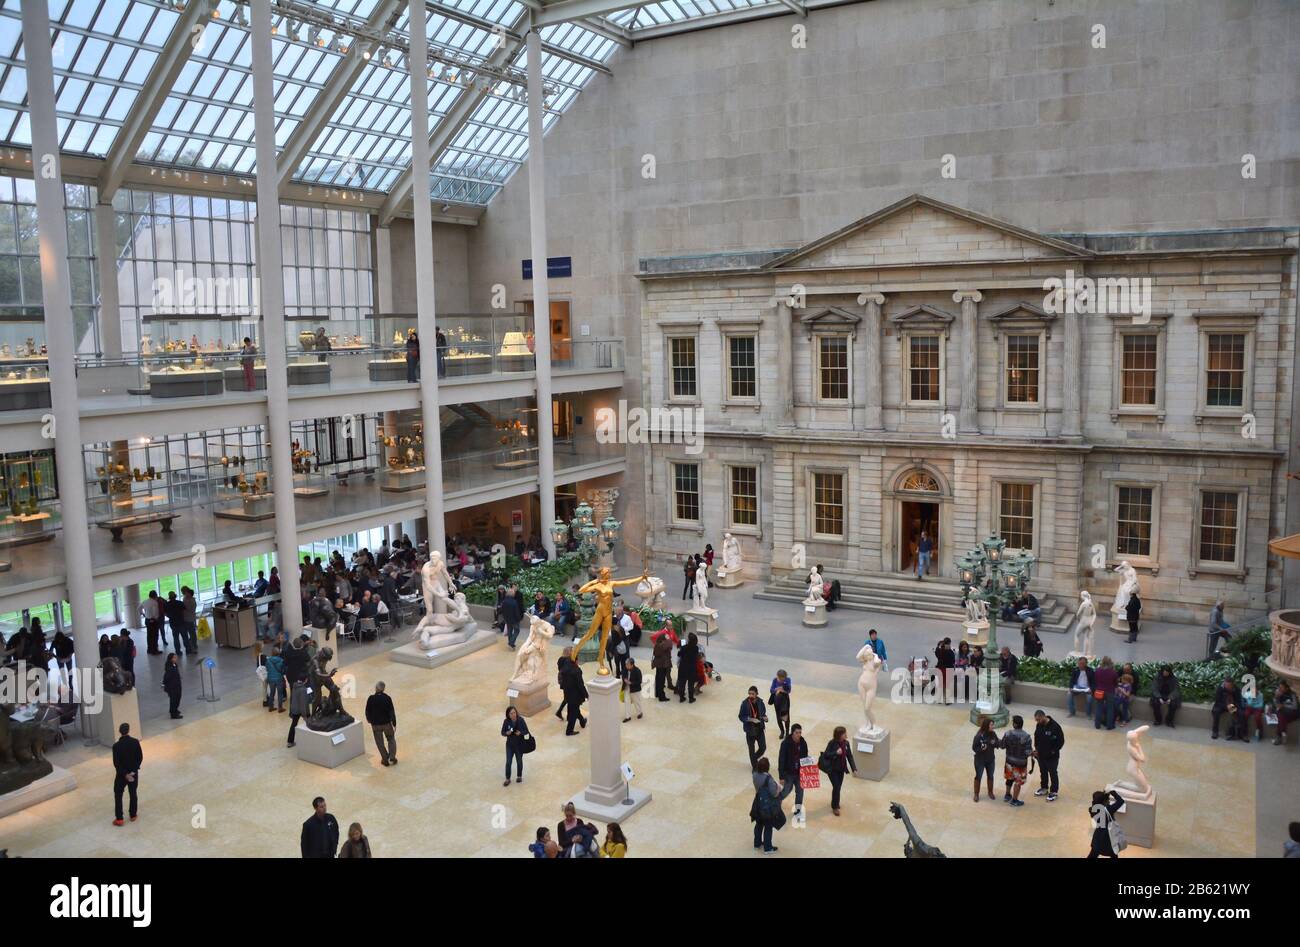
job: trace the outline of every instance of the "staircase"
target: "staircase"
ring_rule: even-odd
[[[954,579],[928,578],[923,581],[893,574],[871,574],[841,579],[841,597],[836,606],[847,609],[914,616],[923,618],[959,622],[965,620],[966,615],[960,586]],[[799,572],[774,579],[753,597],[757,599],[800,603],[807,595],[806,578]],[[1064,604],[1050,596],[1038,596],[1043,613],[1040,631],[1066,634],[1073,621],[1073,614],[1067,610]]]

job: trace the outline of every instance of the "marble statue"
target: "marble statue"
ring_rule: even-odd
[[[724,536],[722,547],[722,555],[723,567],[727,573],[740,572],[743,563],[740,542],[728,531]]]
[[[612,580],[609,567],[602,567],[599,571],[597,578],[587,582],[579,590],[579,594],[594,593],[596,605],[591,623],[587,631],[573,647],[572,652],[576,659],[582,648],[599,629],[598,674],[608,676],[610,672],[606,662],[607,643],[611,628],[612,608],[614,589],[618,587],[636,585],[649,579],[648,572],[644,571],[639,577],[619,580]]]
[[[987,623],[988,603],[976,590],[973,589],[967,593],[964,604],[967,612],[968,624]]]
[[[650,576],[641,580],[636,587],[635,592],[642,602],[643,607],[662,608],[665,603],[665,584],[661,578],[654,576]]]
[[[808,597],[804,600],[804,604],[815,605],[824,602],[824,585],[823,580],[816,567],[813,567],[809,575]]]
[[[1150,727],[1144,724],[1129,730],[1126,735],[1129,760],[1126,766],[1127,779],[1116,783],[1114,787],[1141,796],[1149,796],[1153,790],[1141,765],[1148,761],[1141,744],[1141,737]]]
[[[1074,642],[1074,651],[1089,658],[1093,657],[1093,627],[1097,617],[1095,607],[1089,592],[1083,589],[1080,594],[1081,601],[1077,608],[1075,617],[1076,623]]]
[[[861,648],[856,657],[864,667],[857,683],[858,694],[862,702],[865,724],[859,733],[879,733],[881,729],[874,720],[871,709],[877,693],[878,681],[877,674],[883,663],[869,642]]]
[[[696,571],[693,593],[695,611],[707,611],[708,589],[708,585],[707,570],[701,568]]]
[[[1122,576],[1121,581],[1111,608],[1113,627],[1127,628],[1126,607],[1133,593],[1139,591],[1137,571],[1125,559],[1113,570]]]
[[[326,670],[334,655],[330,647],[320,647],[309,664],[309,686],[311,695],[306,724],[310,730],[330,732],[349,725],[355,721],[343,708],[340,688],[333,680],[334,670]]]
[[[427,652],[439,647],[464,641],[476,626],[463,593],[457,592],[440,552],[434,551],[421,568],[421,583],[425,613],[411,633],[411,637],[418,639],[421,649]]]
[[[516,654],[515,666],[511,679],[511,684],[526,685],[534,684],[546,678],[546,657],[547,647],[555,632],[554,628],[547,620],[535,615],[530,615],[530,632],[527,638]]]

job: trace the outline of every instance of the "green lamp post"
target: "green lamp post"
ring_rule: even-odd
[[[991,666],[996,674],[999,660],[999,646],[997,642],[997,621],[1002,607],[1017,600],[1027,588],[1035,558],[1028,554],[1007,555],[1005,548],[1005,540],[990,536],[981,545],[954,559],[964,596],[977,595],[988,605],[989,640],[985,653],[985,668]],[[986,702],[977,701],[970,714],[971,723],[978,724],[981,717],[990,717],[995,727],[1006,726],[1009,714],[1002,698],[1002,687],[994,687]]]

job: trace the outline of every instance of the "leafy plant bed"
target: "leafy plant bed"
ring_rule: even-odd
[[[1138,678],[1137,696],[1149,697],[1151,685],[1160,669],[1168,664],[1178,681],[1184,703],[1209,703],[1213,701],[1215,689],[1229,675],[1240,682],[1245,674],[1255,674],[1257,688],[1269,698],[1280,681],[1261,660],[1271,651],[1271,633],[1268,626],[1260,626],[1235,634],[1224,650],[1224,655],[1220,660],[1172,662],[1161,661],[1134,663]],[[1038,658],[1021,658],[1018,664],[1017,680],[1067,688],[1078,661],[1065,660],[1057,661]],[[1091,663],[1094,668],[1100,664],[1099,658]],[[1253,671],[1247,661],[1255,664]]]

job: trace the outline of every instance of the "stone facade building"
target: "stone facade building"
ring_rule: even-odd
[[[918,535],[925,528],[936,545],[931,575],[953,582],[953,558],[991,533],[1038,558],[1034,589],[1070,601],[1085,587],[1107,603],[1118,583],[1112,569],[1124,559],[1138,569],[1147,618],[1198,622],[1217,598],[1238,614],[1279,606],[1283,568],[1266,554],[1267,539],[1284,532],[1295,354],[1297,229],[1282,227],[1137,235],[1043,235],[916,194],[797,249],[644,259],[640,265],[643,404],[703,411],[703,450],[672,442],[647,446],[644,475],[650,550],[660,562],[720,541],[725,530],[740,537],[751,579],[782,577],[798,565],[794,550],[840,577],[888,581],[914,570]]]

